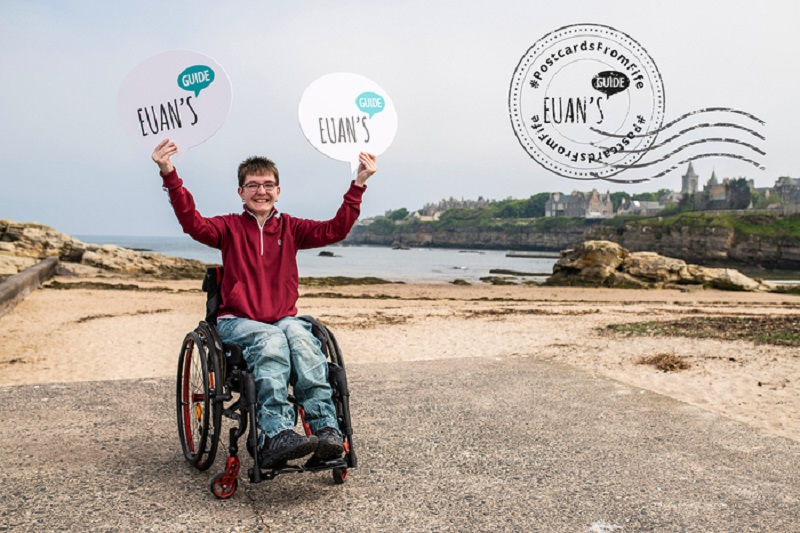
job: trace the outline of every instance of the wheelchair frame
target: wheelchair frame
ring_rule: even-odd
[[[349,393],[342,353],[332,332],[322,323],[309,316],[298,317],[312,324],[312,332],[319,339],[328,362],[328,377],[333,393],[333,401],[340,430],[344,438],[345,457],[324,461],[313,457],[301,465],[288,464],[260,465],[258,457],[257,395],[255,381],[248,369],[240,346],[222,343],[214,326],[219,300],[219,285],[222,274],[222,267],[208,268],[202,289],[208,294],[206,320],[201,321],[196,328],[185,336],[179,355],[176,388],[176,405],[178,432],[184,457],[197,470],[204,471],[212,466],[216,457],[224,417],[237,423],[229,429],[229,449],[224,470],[211,480],[210,491],[219,499],[228,499],[236,492],[241,465],[238,442],[247,433],[245,448],[254,460],[254,466],[248,469],[248,479],[253,483],[270,480],[281,474],[311,472],[331,470],[335,484],[344,484],[350,468],[356,468],[357,460],[353,444],[349,404]],[[307,435],[312,434],[305,420],[305,413],[293,396],[289,395],[289,401],[295,407],[296,421],[300,419]]]

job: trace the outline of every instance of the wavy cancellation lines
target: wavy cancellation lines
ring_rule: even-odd
[[[607,164],[607,166],[625,171],[636,171],[640,175],[644,172],[644,176],[633,179],[607,178],[594,174],[594,178],[619,183],[640,183],[660,178],[694,160],[710,158],[725,158],[734,159],[760,170],[765,170],[764,160],[766,153],[763,147],[766,139],[763,133],[765,122],[753,114],[733,108],[709,107],[686,113],[657,129],[632,136],[632,138],[651,138],[653,142],[648,148],[627,150],[622,153],[643,154],[642,159],[630,164]],[[625,136],[592,127],[592,131],[610,138],[621,138]],[[705,120],[708,115],[711,119]]]

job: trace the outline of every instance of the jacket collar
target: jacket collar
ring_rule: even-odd
[[[273,209],[263,223],[265,224],[273,218],[273,217],[277,219],[280,218],[280,213],[277,209],[273,207]],[[258,224],[258,220],[255,214],[254,214],[245,206],[243,206],[243,215],[246,215],[250,217]]]

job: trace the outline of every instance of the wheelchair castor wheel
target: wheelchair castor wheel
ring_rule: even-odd
[[[212,480],[209,487],[214,496],[220,499],[226,499],[231,497],[236,491],[238,484],[238,477],[240,466],[240,462],[238,456],[228,457],[225,471],[215,476]]]
[[[213,478],[210,484],[210,490],[218,499],[229,499],[235,492],[238,485],[238,479],[233,479],[231,483],[224,471]]]
[[[348,476],[348,468],[335,468],[332,470],[334,482],[336,484],[344,484]]]

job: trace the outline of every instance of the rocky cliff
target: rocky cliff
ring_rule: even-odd
[[[87,265],[104,271],[122,274],[142,274],[171,279],[182,278],[202,278],[206,267],[201,261],[170,257],[154,252],[140,252],[112,245],[99,245],[86,243],[44,225],[35,223],[23,223],[0,219],[0,278],[15,274],[48,257],[58,257],[62,263]]]
[[[558,219],[532,219],[527,223],[490,225],[478,223],[471,225],[464,223],[455,227],[432,223],[389,224],[354,227],[345,242],[350,244],[403,245],[418,247],[446,247],[518,250],[538,250],[559,251],[575,247],[586,240],[605,240],[615,242],[634,252],[647,251],[699,264],[759,267],[770,269],[800,270],[800,218],[731,214],[695,213],[670,219],[629,222],[622,227],[598,225],[580,225],[558,224]]]
[[[587,229],[584,236],[586,240],[607,240],[617,243],[631,251],[650,251],[663,255],[701,264],[738,264],[744,266],[758,266],[762,268],[800,270],[800,238],[778,235],[745,234],[733,228],[720,226],[698,226],[679,224],[673,224],[668,226],[628,224],[621,228],[598,226]]]
[[[438,229],[429,224],[396,225],[395,231],[389,234],[381,234],[371,230],[369,226],[355,226],[345,241],[348,244],[368,244],[389,246],[395,243],[416,247],[431,247],[485,249],[561,251],[566,248],[573,248],[583,241],[584,227],[555,228],[545,231],[535,230],[528,226],[492,228],[464,227]]]

